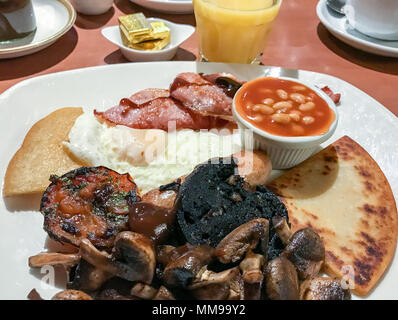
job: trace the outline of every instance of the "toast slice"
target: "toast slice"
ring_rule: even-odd
[[[41,193],[45,191],[49,184],[49,178],[51,174],[61,175],[67,172],[82,166],[84,164],[74,158],[63,145],[62,142],[67,140],[69,132],[75,121],[84,111],[80,108],[62,108],[53,112],[33,125],[27,134],[20,149],[16,152],[9,164],[5,175],[3,193],[5,197]]]

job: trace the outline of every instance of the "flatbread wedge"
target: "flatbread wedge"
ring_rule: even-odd
[[[80,167],[85,164],[73,158],[64,147],[62,142],[67,140],[69,132],[75,121],[84,111],[80,108],[62,108],[53,112],[33,125],[27,134],[22,145],[10,162],[5,175],[3,193],[5,197],[24,195],[44,192],[49,184],[49,178],[51,174],[61,175],[69,171]]]
[[[290,170],[269,184],[270,189],[280,196],[287,207],[293,231],[306,227],[311,227],[317,231],[323,239],[326,251],[325,264],[325,272],[331,275],[353,280],[354,284],[352,291],[356,294],[362,296],[368,295],[378,282],[388,267],[394,255],[397,241],[398,223],[397,209],[392,191],[387,180],[378,165],[364,149],[349,137],[345,136],[298,166]]]

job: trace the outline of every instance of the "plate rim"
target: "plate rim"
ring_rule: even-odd
[[[144,62],[126,63],[118,63],[110,65],[106,64],[60,71],[53,72],[51,73],[38,75],[21,81],[8,88],[0,94],[0,102],[8,97],[12,92],[20,87],[27,85],[31,82],[35,82],[43,79],[50,78],[54,76],[59,76],[63,74],[76,73],[83,72],[87,70],[104,69],[111,68],[115,68],[133,64],[135,65],[140,64],[171,64],[182,64],[180,63],[189,64],[203,64],[207,65],[212,64],[217,64],[221,65],[226,63],[215,63],[208,62],[188,61],[142,61]],[[311,73],[325,75],[335,78],[354,88],[362,93],[367,95],[371,100],[379,106],[378,111],[383,112],[391,118],[395,122],[398,128],[398,117],[384,105],[369,94],[357,87],[343,79],[329,74],[303,69],[293,69],[285,68],[283,69],[289,70],[309,72]],[[284,68],[280,66],[267,65],[262,65],[258,67],[266,68]],[[226,65],[243,65],[241,64],[228,63]]]
[[[338,28],[333,27],[329,22],[325,16],[322,11],[326,6],[326,0],[319,0],[316,9],[317,15],[321,22],[329,31],[329,32],[338,34],[339,36],[343,38],[342,41],[348,43],[345,41],[349,40],[357,44],[362,45],[368,48],[368,50],[362,49],[363,51],[374,50],[371,52],[375,54],[375,49],[380,53],[389,54],[389,56],[398,57],[398,48],[387,47],[383,45],[366,40],[359,38],[349,34],[342,31]],[[382,40],[377,39],[381,42]]]
[[[8,48],[0,49],[0,56],[3,55],[15,53],[18,53],[50,44],[54,40],[59,38],[69,31],[74,24],[77,17],[76,11],[72,5],[68,0],[55,0],[60,3],[66,8],[68,12],[69,18],[67,23],[61,30],[47,38],[41,41],[36,43],[32,43],[16,47],[12,47]]]

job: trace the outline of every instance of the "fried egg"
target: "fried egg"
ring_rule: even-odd
[[[221,157],[228,156],[243,149],[240,133],[236,130],[232,133],[228,130],[206,130],[196,131],[188,129],[169,132],[156,129],[134,129],[119,125],[111,127],[104,123],[99,122],[92,112],[86,110],[75,122],[69,133],[69,141],[63,143],[75,157],[94,166],[105,166],[120,173],[130,173],[142,193],[171,182],[178,178],[191,172],[196,165],[213,157]]]

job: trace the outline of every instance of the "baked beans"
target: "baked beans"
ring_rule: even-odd
[[[309,88],[293,81],[270,77],[266,77],[250,81],[244,84],[235,97],[235,104],[237,112],[245,119],[257,127],[272,134],[284,136],[301,136],[320,135],[326,133],[336,117],[327,104],[316,92]]]

